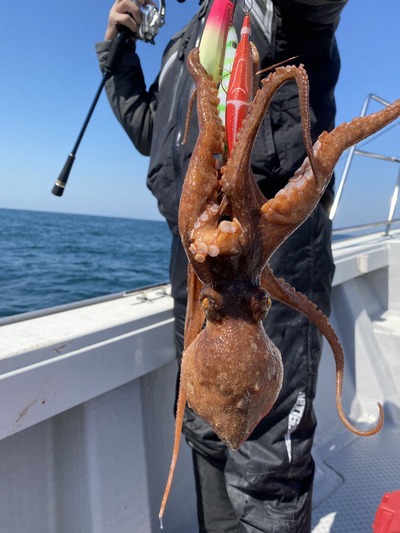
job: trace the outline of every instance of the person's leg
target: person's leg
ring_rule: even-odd
[[[192,448],[193,463],[195,476],[199,529],[199,533],[239,533],[239,521],[234,511],[227,492],[225,476],[225,470],[227,455],[227,447],[218,438],[207,423],[200,419],[191,411],[187,408],[184,430],[189,444]]]
[[[238,451],[230,451],[225,470],[228,494],[237,515],[240,519],[239,532],[290,533],[309,533],[311,528],[311,502],[314,467],[311,451],[316,423],[312,405],[315,394],[318,365],[322,346],[321,336],[314,326],[303,315],[280,303],[274,301],[265,322],[266,332],[282,352],[284,367],[284,383],[276,404],[272,410]],[[325,313],[329,312],[330,285],[333,273],[333,264],[330,249],[330,223],[322,208],[318,207],[312,216],[275,254],[271,263],[277,277],[283,277],[294,287],[316,303]]]
[[[318,341],[304,339],[304,345],[300,346],[300,339],[294,334],[289,333],[286,340],[292,343],[292,350],[286,349],[286,355],[291,356],[291,360],[284,356],[284,365],[286,376],[283,388],[274,408],[258,426],[248,440],[236,451],[230,451],[225,471],[228,493],[236,513],[240,518],[240,532],[291,533],[309,533],[311,522],[311,501],[314,466],[311,454],[315,423],[312,407],[311,381],[308,366],[312,366],[310,354],[313,345],[316,353],[320,352],[320,346]],[[307,326],[301,330],[306,333]],[[287,313],[286,309],[281,318]]]

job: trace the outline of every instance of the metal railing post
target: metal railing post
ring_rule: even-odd
[[[399,188],[400,184],[400,166],[399,168],[397,178],[390,204],[390,207],[387,222],[385,230],[386,237],[389,233],[390,229],[392,223],[395,210],[397,205]]]
[[[380,154],[368,152],[361,150],[357,150],[357,144],[350,148],[335,197],[331,209],[329,216],[332,221],[335,216],[338,208],[349,171],[352,160],[355,155],[379,159],[391,162],[400,163],[400,157],[395,157],[385,156]],[[389,233],[391,226],[394,221],[393,219],[398,200],[400,184],[400,166],[399,168],[396,183],[391,198],[389,212],[385,227],[385,235],[386,237]],[[364,101],[360,115],[362,117],[366,115],[370,100],[374,100],[384,106],[390,105],[390,103],[373,94],[369,94]]]
[[[334,199],[330,212],[329,217],[332,221],[336,214],[337,210],[347,178],[350,167],[354,154],[357,145],[355,145],[350,148],[346,162],[338,188],[336,193]],[[360,115],[361,117],[365,116],[368,108],[369,102],[373,97],[373,95],[369,94],[364,101]]]

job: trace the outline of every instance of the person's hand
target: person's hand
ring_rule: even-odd
[[[107,27],[105,35],[105,40],[111,40],[118,34],[120,26],[124,26],[133,33],[133,38],[137,35],[139,27],[141,23],[141,19],[140,4],[154,3],[143,0],[116,0],[110,11]]]

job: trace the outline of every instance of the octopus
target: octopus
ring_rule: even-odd
[[[349,430],[360,436],[374,435],[382,428],[384,417],[382,405],[378,403],[379,417],[375,427],[364,431],[353,426],[346,417],[341,400],[344,366],[343,349],[328,319],[314,304],[284,281],[275,277],[268,263],[275,251],[309,216],[321,198],[331,178],[335,164],[346,149],[381,129],[400,115],[400,99],[378,112],[340,125],[330,132],[323,132],[313,146],[310,131],[309,92],[308,76],[302,65],[279,67],[263,79],[239,131],[231,153],[224,157],[226,133],[218,114],[218,89],[199,61],[199,51],[195,48],[189,53],[187,65],[196,85],[199,134],[188,168],[183,187],[179,209],[179,231],[188,259],[188,303],[186,319],[184,350],[181,366],[173,457],[160,513],[162,517],[177,457],[184,410],[187,403],[197,414],[208,422],[219,437],[232,449],[237,449],[248,438],[259,421],[269,413],[281,389],[284,370],[280,352],[266,334],[262,322],[267,315],[272,300],[283,302],[308,317],[324,335],[332,349],[336,365],[336,404],[339,417]],[[261,122],[276,91],[288,80],[294,80],[298,88],[303,140],[307,157],[285,186],[272,198],[266,199],[258,187],[251,170],[250,159],[253,145]]]

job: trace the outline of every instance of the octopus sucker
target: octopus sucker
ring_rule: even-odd
[[[204,263],[206,258],[206,255],[201,253],[196,253],[194,257],[195,261],[197,261],[199,263]]]
[[[210,256],[211,257],[216,257],[220,252],[219,246],[211,244],[208,248],[208,253]]]
[[[321,198],[330,181],[335,164],[345,149],[381,129],[400,116],[400,100],[369,116],[358,118],[320,135],[313,147],[310,131],[308,75],[303,67],[287,66],[278,68],[261,81],[261,85],[249,107],[232,150],[221,168],[215,166],[214,152],[223,153],[225,134],[221,121],[215,112],[215,85],[200,63],[199,52],[196,47],[188,55],[187,65],[196,85],[199,134],[184,181],[179,208],[179,232],[189,261],[188,280],[188,304],[173,454],[167,485],[160,513],[161,517],[170,487],[178,453],[184,410],[186,402],[213,427],[219,437],[235,450],[244,442],[261,419],[268,414],[281,390],[284,369],[280,352],[265,332],[262,321],[267,316],[271,299],[280,301],[308,317],[320,330],[330,344],[336,364],[336,402],[339,418],[350,431],[361,436],[370,436],[380,431],[384,418],[382,406],[378,404],[378,423],[368,431],[361,431],[351,424],[343,411],[341,397],[344,366],[343,349],[328,319],[313,303],[282,280],[276,278],[268,265],[270,258],[279,247],[309,216]],[[267,200],[258,187],[251,170],[250,157],[259,128],[276,91],[289,80],[295,80],[298,89],[303,139],[307,158],[285,187],[272,199]],[[204,222],[200,220],[205,208],[209,218]]]
[[[208,252],[208,247],[206,243],[204,242],[199,242],[198,247],[198,253],[206,255]]]
[[[237,230],[236,225],[231,222],[227,220],[224,220],[220,222],[218,228],[222,233],[235,233]]]

